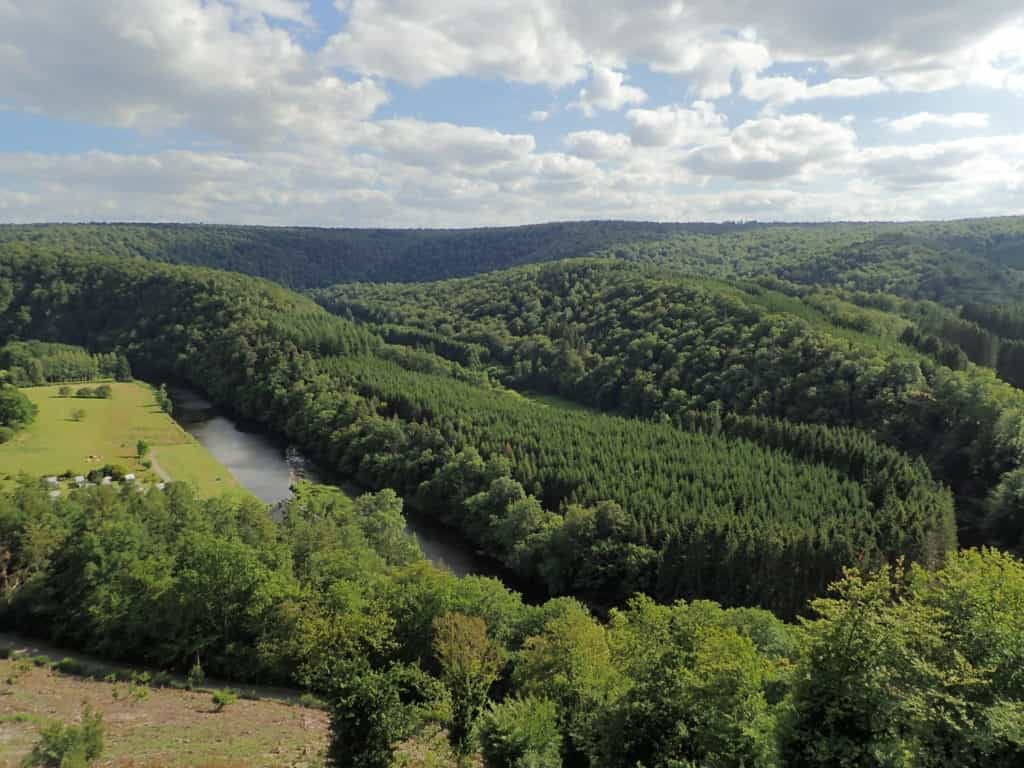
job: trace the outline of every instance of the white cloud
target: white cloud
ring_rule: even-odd
[[[261,0],[232,5],[212,0],[113,0],[67,3],[60,0],[34,0],[0,8],[0,100],[46,115],[151,131],[181,125],[237,142],[279,141],[289,137],[344,142],[348,123],[367,118],[388,99],[384,90],[371,80],[347,82],[322,69],[286,30],[270,25],[259,10],[298,19],[303,16],[304,5],[283,0]]]
[[[420,84],[436,78],[463,75],[494,77],[561,87],[582,80],[590,66],[621,70],[631,64],[644,64],[657,71],[685,75],[696,97],[719,98],[730,93],[734,75],[747,82],[776,62],[824,62],[843,84],[834,86],[849,94],[853,82],[875,77],[900,90],[944,88],[956,83],[985,81],[996,87],[1019,88],[1024,82],[1020,67],[1024,38],[1020,27],[1024,12],[1019,0],[975,0],[971,3],[936,3],[932,0],[910,0],[839,5],[812,0],[780,0],[774,4],[744,0],[696,0],[670,3],[658,0],[462,0],[353,0],[345,3],[351,22],[329,44],[329,59],[355,71]],[[784,93],[804,90],[800,83],[776,83],[768,87]]]
[[[574,132],[564,137],[563,143],[568,151],[572,154],[580,157],[598,160],[624,157],[629,154],[631,144],[629,136],[622,134],[614,134],[597,130]]]
[[[667,149],[651,148],[606,160],[531,151],[519,140],[453,131],[445,146],[479,141],[485,148],[467,153],[474,163],[431,163],[416,155],[413,147],[394,148],[400,141],[413,144],[422,139],[421,126],[391,127],[389,137],[359,153],[325,155],[316,151],[170,152],[130,155],[100,152],[66,155],[0,153],[0,218],[9,221],[68,220],[193,220],[247,223],[358,226],[453,226],[524,223],[557,219],[608,218],[683,220],[759,219],[764,220],[897,219],[999,214],[1024,206],[1024,134],[921,145],[855,149],[837,135],[828,149],[810,156],[795,150],[800,143],[827,141],[829,125],[760,126],[741,125],[727,143],[736,152],[720,165],[714,188],[699,186],[686,170],[665,162]],[[779,169],[796,170],[814,163],[833,163],[839,180],[833,185],[787,186]],[[726,175],[736,174],[741,180],[729,186]]]
[[[294,22],[308,26],[312,26],[313,22],[310,14],[309,3],[302,0],[226,0],[227,4],[235,6],[244,13],[262,15],[276,19]]]
[[[856,98],[885,92],[888,88],[878,77],[846,78],[837,78],[815,85],[787,76],[775,76],[771,77],[753,77],[744,82],[741,93],[749,99],[779,105],[808,100],[838,98]]]
[[[677,106],[665,106],[654,109],[631,109],[626,116],[631,125],[631,140],[634,145],[644,147],[692,145],[702,143],[724,134],[726,130],[726,117],[717,111],[714,105],[708,102],[698,101],[689,108]]]
[[[642,89],[625,84],[625,74],[603,67],[594,67],[590,76],[589,84],[580,91],[578,100],[569,106],[579,109],[587,116],[594,116],[596,109],[616,111],[629,104],[641,104],[647,100],[647,94]]]
[[[467,170],[520,160],[530,155],[535,147],[535,138],[526,134],[505,134],[494,130],[443,123],[431,123],[404,118],[377,122],[369,126],[363,143],[374,151],[383,155],[391,162],[432,169]]]
[[[792,103],[964,85],[1024,92],[1024,8],[1015,0],[936,5],[930,0],[848,6],[799,0],[767,4],[744,0],[591,0],[353,0],[339,1],[349,22],[318,51],[310,50],[331,31],[314,28],[308,1],[291,0],[0,0],[0,104],[25,112],[135,130],[139,146],[186,145],[165,151],[0,154],[0,220],[105,218],[356,225],[459,226],[594,217],[666,219],[902,218],[1010,212],[1024,208],[1024,136],[984,137],[976,141],[873,147],[859,145],[853,114],[836,121],[811,114],[767,114]],[[398,112],[379,120],[388,95],[379,77],[419,84],[460,74],[563,88],[548,99],[529,97],[552,108],[527,114],[540,123],[578,94],[577,108],[595,115],[594,130],[569,132],[553,151],[526,132],[413,119]],[[923,126],[982,127],[978,114],[957,112],[947,115],[920,112],[883,123],[896,134]],[[731,101],[712,102],[736,89],[764,105],[765,113],[730,130]],[[649,70],[680,78],[654,78],[675,88],[676,104],[650,104]],[[777,71],[808,72],[800,77],[778,76]]]
[[[987,128],[990,123],[990,115],[984,113],[964,112],[948,114],[939,114],[927,112],[921,112],[896,119],[879,119],[879,123],[891,131],[898,133],[909,133],[927,125],[932,125],[956,128]]]
[[[856,135],[850,126],[826,121],[814,115],[803,114],[761,118],[745,122],[725,138],[692,151],[686,158],[686,165],[696,173],[712,176],[726,176],[738,179],[765,180],[804,176],[813,170],[834,171],[853,157],[856,151]]]
[[[1024,179],[1024,137],[1017,135],[988,136],[924,144],[871,147],[863,150],[858,159],[862,171],[865,176],[889,187],[913,189],[941,184],[947,193],[958,187],[972,188],[981,185],[1007,183],[1020,184]]]

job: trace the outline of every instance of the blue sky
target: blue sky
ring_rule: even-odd
[[[971,4],[913,0],[836,5],[804,0],[697,0],[686,2],[583,0],[147,0],[0,0],[0,221],[81,220],[164,220],[340,226],[470,226],[587,218],[678,220],[916,219],[1008,214],[1024,212],[1024,7],[1016,0],[977,0]]]

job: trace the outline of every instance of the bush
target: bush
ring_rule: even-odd
[[[205,674],[198,657],[189,672],[187,677],[188,683],[188,688],[191,690],[201,688],[205,681]]]
[[[298,700],[299,705],[306,708],[327,711],[329,707],[327,703],[312,694],[307,692],[301,695]]]
[[[22,768],[85,768],[101,756],[104,745],[104,732],[101,715],[86,705],[83,713],[81,725],[76,726],[53,723],[42,730],[39,740],[28,757],[22,763]]]
[[[492,706],[479,722],[478,731],[484,763],[487,768],[561,768],[561,737],[557,722],[557,708],[551,700],[528,697],[523,699],[510,699]]]
[[[54,669],[60,673],[78,676],[85,676],[87,672],[86,666],[80,661],[67,657],[62,659],[54,664]]]
[[[0,444],[8,442],[14,437],[16,431],[8,427],[4,426],[0,426]]]
[[[239,697],[238,693],[230,689],[224,689],[213,692],[212,699],[216,712],[222,711],[225,707],[229,706],[237,701]]]

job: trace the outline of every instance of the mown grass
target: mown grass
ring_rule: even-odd
[[[152,389],[141,383],[111,383],[113,395],[109,400],[59,397],[59,386],[32,387],[23,390],[40,409],[33,424],[0,447],[0,487],[9,487],[20,472],[36,477],[58,475],[69,470],[78,476],[108,464],[121,465],[129,472],[135,473],[141,482],[154,483],[162,480],[154,469],[146,469],[136,455],[136,444],[142,438],[151,446],[150,458],[173,479],[192,482],[201,496],[215,496],[227,491],[243,492],[235,479],[211,454],[156,405]],[[84,411],[84,417],[76,422],[71,415],[77,409]]]

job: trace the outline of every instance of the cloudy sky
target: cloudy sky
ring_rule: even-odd
[[[145,220],[358,226],[462,226],[589,218],[676,220],[784,220],[944,218],[1024,212],[1024,3],[1018,0],[864,0],[854,3],[790,0],[198,0],[0,0],[0,221]]]

